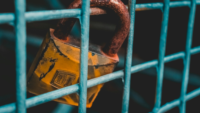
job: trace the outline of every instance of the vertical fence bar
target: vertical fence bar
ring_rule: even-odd
[[[125,71],[124,78],[125,76],[124,83],[125,83],[124,86],[123,98],[122,103],[122,113],[128,113],[129,106],[130,90],[131,74],[132,57],[134,36],[134,30],[135,14],[135,8],[136,0],[129,0],[129,5],[130,21],[130,30],[128,38],[127,52],[126,56],[125,67]]]
[[[89,38],[89,28],[90,12],[90,0],[82,0],[81,23],[82,24],[81,27],[81,50],[80,73],[80,91],[79,108],[79,113],[86,113],[86,107],[87,91],[87,83],[88,67],[88,54]]]
[[[167,31],[168,27],[169,13],[169,6],[170,0],[164,0],[163,9],[162,25],[161,28],[160,40],[159,47],[159,56],[158,60],[157,73],[157,78],[156,95],[156,102],[154,107],[153,112],[157,112],[157,109],[158,111],[161,105],[162,88],[163,79],[164,69],[164,60],[166,45]]]
[[[181,90],[180,98],[180,102],[181,102],[179,107],[180,109],[180,113],[185,113],[186,111],[186,95],[188,82],[189,76],[190,59],[191,56],[190,51],[192,43],[193,29],[195,18],[196,4],[196,0],[191,0],[191,6],[189,15],[188,26],[187,32],[185,52],[185,56],[183,60],[184,65],[183,72],[183,76]]]
[[[26,106],[25,102],[26,98],[26,29],[25,12],[26,9],[25,4],[25,0],[15,0],[15,23],[16,41],[16,109],[17,107],[16,112],[19,113],[26,113]]]

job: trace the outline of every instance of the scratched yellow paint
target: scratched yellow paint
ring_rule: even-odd
[[[79,69],[80,61],[80,48],[76,46],[72,45],[66,41],[62,41],[56,38],[53,34],[54,29],[51,29],[49,35],[48,33],[42,44],[39,50],[35,59],[32,64],[27,76],[27,83],[28,91],[32,93],[37,95],[58,89],[64,87],[79,83],[79,74],[80,67]],[[107,57],[101,54],[92,52],[93,51],[89,51],[88,56],[88,79],[90,79],[98,77],[112,72],[115,66],[118,61],[112,58]],[[92,105],[99,92],[103,85],[104,84],[101,84],[90,88],[88,88],[87,95],[87,106],[89,109]],[[60,98],[54,100],[66,104],[78,106],[79,100],[79,95],[76,93],[68,95],[67,95]]]

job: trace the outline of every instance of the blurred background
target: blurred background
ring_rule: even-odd
[[[162,14],[161,10],[149,10],[145,11],[136,11],[134,40],[133,57],[133,65],[139,64],[143,62],[153,60],[158,58],[158,51],[160,34]],[[10,24],[0,24],[0,102],[0,106],[13,102],[15,102],[15,38],[14,27]],[[150,68],[134,74],[132,74],[131,80],[131,89],[129,111],[131,113],[146,113],[151,111],[154,105],[155,98],[156,76],[156,68]],[[166,55],[169,55],[183,50],[184,52],[189,11],[189,7],[182,7],[178,8],[171,8],[170,10],[167,40]],[[86,110],[89,113],[121,113],[123,85],[121,78],[116,80],[105,83],[105,84],[98,95],[92,107]],[[175,99],[179,98],[180,94],[181,83],[183,64],[181,59],[165,64],[165,68],[162,95],[162,105]],[[27,23],[27,72],[36,54],[43,39],[50,28],[55,28],[56,24],[59,20],[49,20],[47,21],[40,21]],[[115,27],[117,23],[116,15],[112,13],[93,16],[90,17],[90,43],[94,43],[100,45],[113,35]],[[42,0],[38,1],[34,0],[26,0],[26,10],[29,11],[65,9],[73,0]],[[66,105],[52,101],[28,109],[28,113],[77,113],[78,111],[77,107]],[[188,88],[188,92],[192,91],[200,86],[200,73],[199,69],[200,59],[200,54],[196,54],[191,57],[190,76]],[[200,6],[197,6],[196,16],[194,28],[193,41],[192,47],[199,46],[200,42],[197,40],[200,36],[199,32],[200,28]],[[187,102],[187,112],[199,113],[200,111],[199,107],[200,103],[200,96]],[[14,12],[14,0],[6,0],[0,2],[0,13]],[[124,65],[124,58],[126,50],[127,39],[125,41],[119,52],[120,61],[114,71],[123,69]],[[80,25],[77,21],[70,34],[80,39]],[[137,0],[137,4],[155,2],[162,2],[162,0]],[[177,107],[167,112],[172,113],[179,112],[178,107]],[[34,96],[34,95],[27,92],[27,98]],[[127,6],[128,0],[122,0]]]

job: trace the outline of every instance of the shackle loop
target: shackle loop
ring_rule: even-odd
[[[126,7],[121,0],[90,0],[90,6],[93,7],[105,7],[112,10],[116,13],[119,18],[120,22],[117,26],[115,30],[114,36],[108,40],[108,42],[101,48],[103,52],[109,56],[115,56],[118,51],[123,43],[129,32],[130,26],[130,18],[129,13]],[[73,18],[66,18],[60,20],[55,29],[54,34],[57,38],[65,40],[69,34],[73,26],[77,19]],[[69,5],[68,9],[80,8],[82,3],[82,1],[80,0],[75,0]]]

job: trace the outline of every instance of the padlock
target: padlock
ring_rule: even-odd
[[[80,66],[79,68],[80,62],[80,42],[79,40],[69,36],[68,35],[76,19],[71,18],[69,19],[61,19],[56,28],[49,31],[46,36],[31,66],[27,75],[27,90],[31,93],[38,95],[61,88],[75,84],[79,82]],[[90,0],[91,6],[96,7],[105,7],[110,9],[114,11],[118,16],[120,21],[118,26],[116,28],[114,36],[108,40],[107,44],[100,46],[93,44],[89,44],[88,61],[88,80],[94,78],[99,77],[112,72],[114,68],[119,61],[117,53],[128,34],[129,30],[130,20],[128,11],[123,3],[119,0]],[[87,89],[87,103],[86,107],[89,109],[94,101],[103,85],[102,83],[98,85]],[[74,92],[73,94],[67,95],[57,99],[55,101],[67,104],[72,105],[78,106],[79,100],[79,94]],[[70,4],[68,8],[80,8],[81,4],[81,0],[76,0]]]

